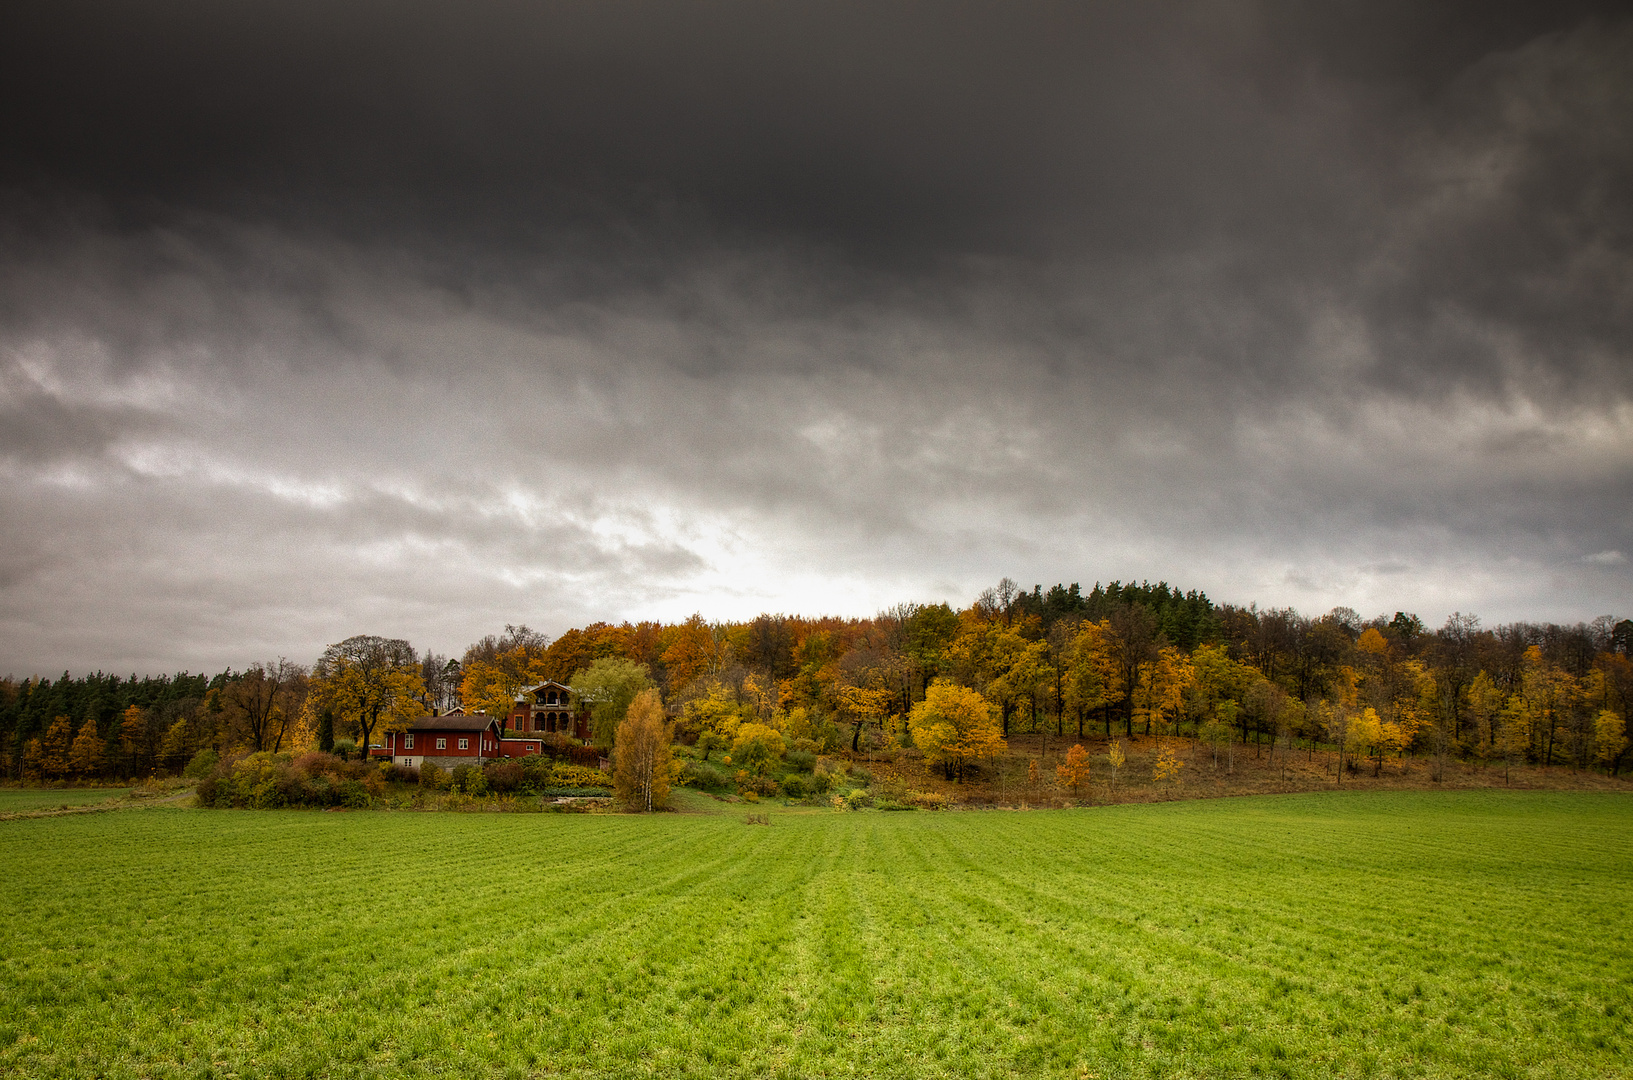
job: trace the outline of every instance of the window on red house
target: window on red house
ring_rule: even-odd
[[[438,737],[436,740],[436,749],[446,749],[447,741],[445,737]]]
[[[468,738],[462,736],[459,740],[459,749],[466,750],[469,748],[468,742]]]
[[[407,734],[405,738],[405,748],[409,750],[413,750],[415,745],[415,736],[412,734]]]

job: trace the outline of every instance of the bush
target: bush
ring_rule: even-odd
[[[784,777],[781,783],[784,794],[793,798],[806,798],[811,792],[811,788],[806,779],[795,772]]]
[[[462,764],[452,769],[451,786],[453,790],[474,796],[480,796],[486,794],[488,790],[487,780],[482,769],[476,765]]]
[[[706,762],[691,761],[686,764],[683,774],[683,781],[692,783],[701,788],[724,788],[730,785],[731,779],[725,772]]]
[[[219,756],[213,749],[205,748],[197,752],[184,768],[182,774],[185,778],[202,780],[208,776],[217,768],[219,761]]]
[[[604,754],[604,749],[593,746],[586,746],[566,740],[547,739],[543,743],[543,754],[555,760],[584,766],[597,767]]]
[[[871,806],[873,801],[872,797],[865,789],[854,789],[844,796],[844,804],[847,809],[854,810]]]
[[[744,795],[753,794],[757,796],[772,796],[780,793],[781,787],[778,782],[768,776],[760,775],[751,775],[745,770],[740,770],[736,776],[736,781],[739,786],[739,793]]]
[[[786,756],[786,760],[789,766],[800,772],[808,773],[814,770],[816,763],[816,754],[809,749],[797,749],[789,752]],[[799,740],[804,743],[809,740]]]
[[[357,752],[356,743],[350,738],[337,739],[331,752],[342,761],[349,761]]]
[[[434,763],[428,761],[423,763],[419,770],[421,786],[435,790],[445,790],[448,784],[448,775],[446,771]]]
[[[498,794],[508,794],[516,792],[521,788],[524,776],[522,764],[507,761],[490,762],[483,770],[483,775],[487,789]]]
[[[550,770],[549,781],[553,786],[599,787],[611,785],[611,778],[609,774],[593,767],[558,763]]]
[[[389,761],[382,761],[378,767],[380,776],[386,783],[405,783],[418,784],[420,780],[420,774],[418,769],[402,766]]]

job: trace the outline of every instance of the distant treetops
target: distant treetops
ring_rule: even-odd
[[[1630,764],[1625,712],[1633,689],[1633,622],[1605,618],[1574,626],[1516,623],[1490,628],[1460,613],[1433,631],[1408,612],[1366,620],[1344,607],[1313,618],[1289,610],[1216,605],[1202,592],[1143,582],[1021,588],[1007,578],[962,609],[939,604],[901,604],[866,619],[764,614],[745,622],[594,623],[551,638],[519,625],[474,642],[459,659],[419,652],[406,641],[360,634],[329,647],[310,668],[282,659],[212,676],[0,680],[0,770],[9,778],[121,777],[178,771],[200,753],[364,747],[429,712],[457,707],[505,718],[520,691],[549,679],[567,684],[591,715],[591,741],[613,753],[634,702],[646,700],[639,729],[650,750],[653,703],[677,736],[747,778],[787,756],[914,745],[951,778],[979,768],[1017,731],[1083,738],[1086,731],[1191,736],[1223,752],[1249,738],[1322,738],[1359,763],[1417,752],[1618,771]]]

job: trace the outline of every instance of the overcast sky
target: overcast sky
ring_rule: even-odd
[[[518,621],[553,634],[590,620],[868,613],[902,600],[966,602],[1003,575],[1031,583],[1161,578],[1225,601],[1329,609],[1567,621],[1633,613],[1633,25],[1624,4],[1349,3],[559,2],[11,0],[0,12],[0,674],[219,669],[283,655],[304,661],[351,633],[382,633],[445,653]]]

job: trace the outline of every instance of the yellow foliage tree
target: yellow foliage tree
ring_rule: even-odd
[[[941,766],[947,778],[962,778],[969,767],[980,761],[998,756],[1006,747],[991,704],[979,692],[944,679],[936,679],[926,691],[925,699],[914,706],[909,716],[909,725],[915,743],[930,763]]]
[[[1112,773],[1111,786],[1115,787],[1116,779],[1120,770],[1126,762],[1126,755],[1121,741],[1113,741],[1108,748],[1108,763]]]
[[[100,772],[103,763],[104,745],[94,718],[88,718],[72,743],[68,759],[68,770],[76,776],[87,777],[93,776]]]
[[[1599,711],[1595,720],[1595,740],[1596,760],[1610,768],[1613,776],[1622,753],[1626,750],[1628,743],[1624,718],[1613,710],[1605,709]]]
[[[1171,786],[1178,778],[1183,765],[1171,747],[1165,745],[1160,750],[1153,768],[1153,774],[1156,782]]]
[[[741,768],[760,773],[772,762],[781,759],[786,751],[786,746],[782,735],[774,727],[756,722],[748,722],[738,726],[731,748],[731,760]]]
[[[417,656],[407,641],[360,635],[329,647],[312,671],[311,695],[315,709],[328,708],[355,728],[359,735],[359,752],[366,754],[375,734],[405,729],[411,719],[425,711],[420,699],[426,690]]]
[[[38,759],[40,771],[47,777],[62,777],[70,771],[70,756],[74,735],[70,719],[63,714],[53,719],[41,740],[41,747]]]
[[[1106,622],[1095,623],[1084,621],[1070,645],[1064,682],[1066,705],[1074,710],[1079,719],[1078,732],[1082,735],[1082,721],[1085,714],[1120,700],[1123,693],[1120,668],[1112,654]]]
[[[1147,734],[1152,734],[1153,726],[1160,735],[1172,724],[1177,731],[1177,720],[1183,708],[1186,694],[1195,683],[1196,677],[1191,662],[1180,649],[1166,645],[1161,649],[1155,662],[1146,664],[1141,669],[1134,695],[1134,717],[1145,722]]]
[[[614,741],[613,776],[615,793],[621,802],[629,808],[649,812],[665,805],[673,776],[673,760],[671,752],[671,735],[657,689],[647,689],[637,695],[618,727]]]

